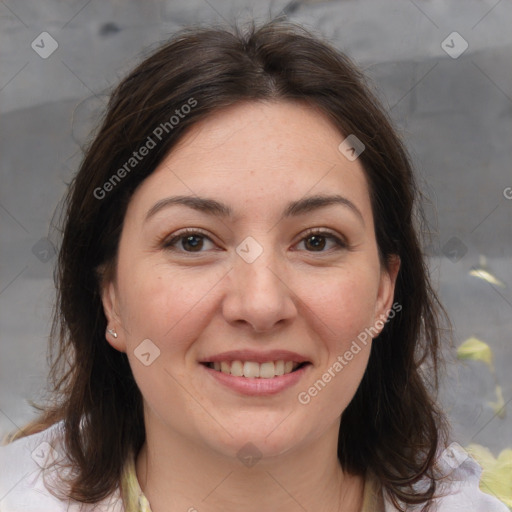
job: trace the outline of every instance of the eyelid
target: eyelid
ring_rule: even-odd
[[[318,235],[323,236],[327,238],[331,238],[338,241],[342,246],[348,247],[349,244],[346,238],[342,235],[327,228],[308,228],[305,232],[301,233],[299,242],[304,241],[302,240],[308,236],[314,235]]]
[[[170,236],[165,236],[160,240],[159,244],[166,248],[170,246],[178,240],[187,236],[194,235],[200,235],[209,240],[215,243],[210,235],[205,231],[200,228],[185,228],[174,233]]]

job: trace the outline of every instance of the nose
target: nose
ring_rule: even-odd
[[[284,263],[280,262],[272,250],[266,248],[255,261],[249,263],[237,255],[235,259],[233,267],[226,277],[228,289],[224,299],[222,307],[224,317],[230,324],[245,324],[250,325],[253,331],[259,333],[271,331],[277,327],[290,322],[297,314],[296,301],[291,284],[287,282]]]

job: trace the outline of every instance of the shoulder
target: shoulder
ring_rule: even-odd
[[[432,512],[510,512],[509,508],[494,495],[483,492],[480,488],[482,468],[465,450],[456,443],[453,444],[441,453],[437,460],[437,467],[440,472],[436,493],[436,497],[433,501]],[[385,507],[385,512],[398,512],[391,502],[384,495]],[[421,506],[406,510],[421,510]]]
[[[47,487],[47,483],[57,476],[57,468],[65,459],[65,454],[60,441],[62,434],[62,423],[57,423],[44,431],[21,438],[13,442],[0,447],[0,511],[5,512],[106,512],[123,512],[123,508],[117,493],[97,504],[84,504],[70,500],[63,500],[53,495]]]

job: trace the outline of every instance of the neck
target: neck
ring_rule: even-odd
[[[306,446],[275,457],[264,457],[252,465],[245,465],[237,458],[230,458],[175,432],[163,431],[158,428],[146,428],[146,441],[137,457],[136,464],[137,477],[142,490],[151,505],[152,512],[172,512],[176,510],[210,512],[228,512],[232,511],[257,512],[264,510],[279,510],[283,512],[295,512],[300,509],[321,512],[359,512],[362,507],[364,482],[362,478],[344,472],[337,458],[336,447],[339,425],[335,424],[330,432]]]

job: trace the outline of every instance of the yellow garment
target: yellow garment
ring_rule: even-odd
[[[148,501],[141,489],[137,478],[134,457],[130,457],[125,467],[121,483],[121,493],[125,509],[125,512],[152,512]],[[360,512],[379,512],[384,511],[384,504],[378,481],[370,472],[365,480],[363,506]]]
[[[124,469],[120,486],[125,512],[152,512],[148,501],[141,489],[137,478],[135,464],[135,457],[129,457]]]

